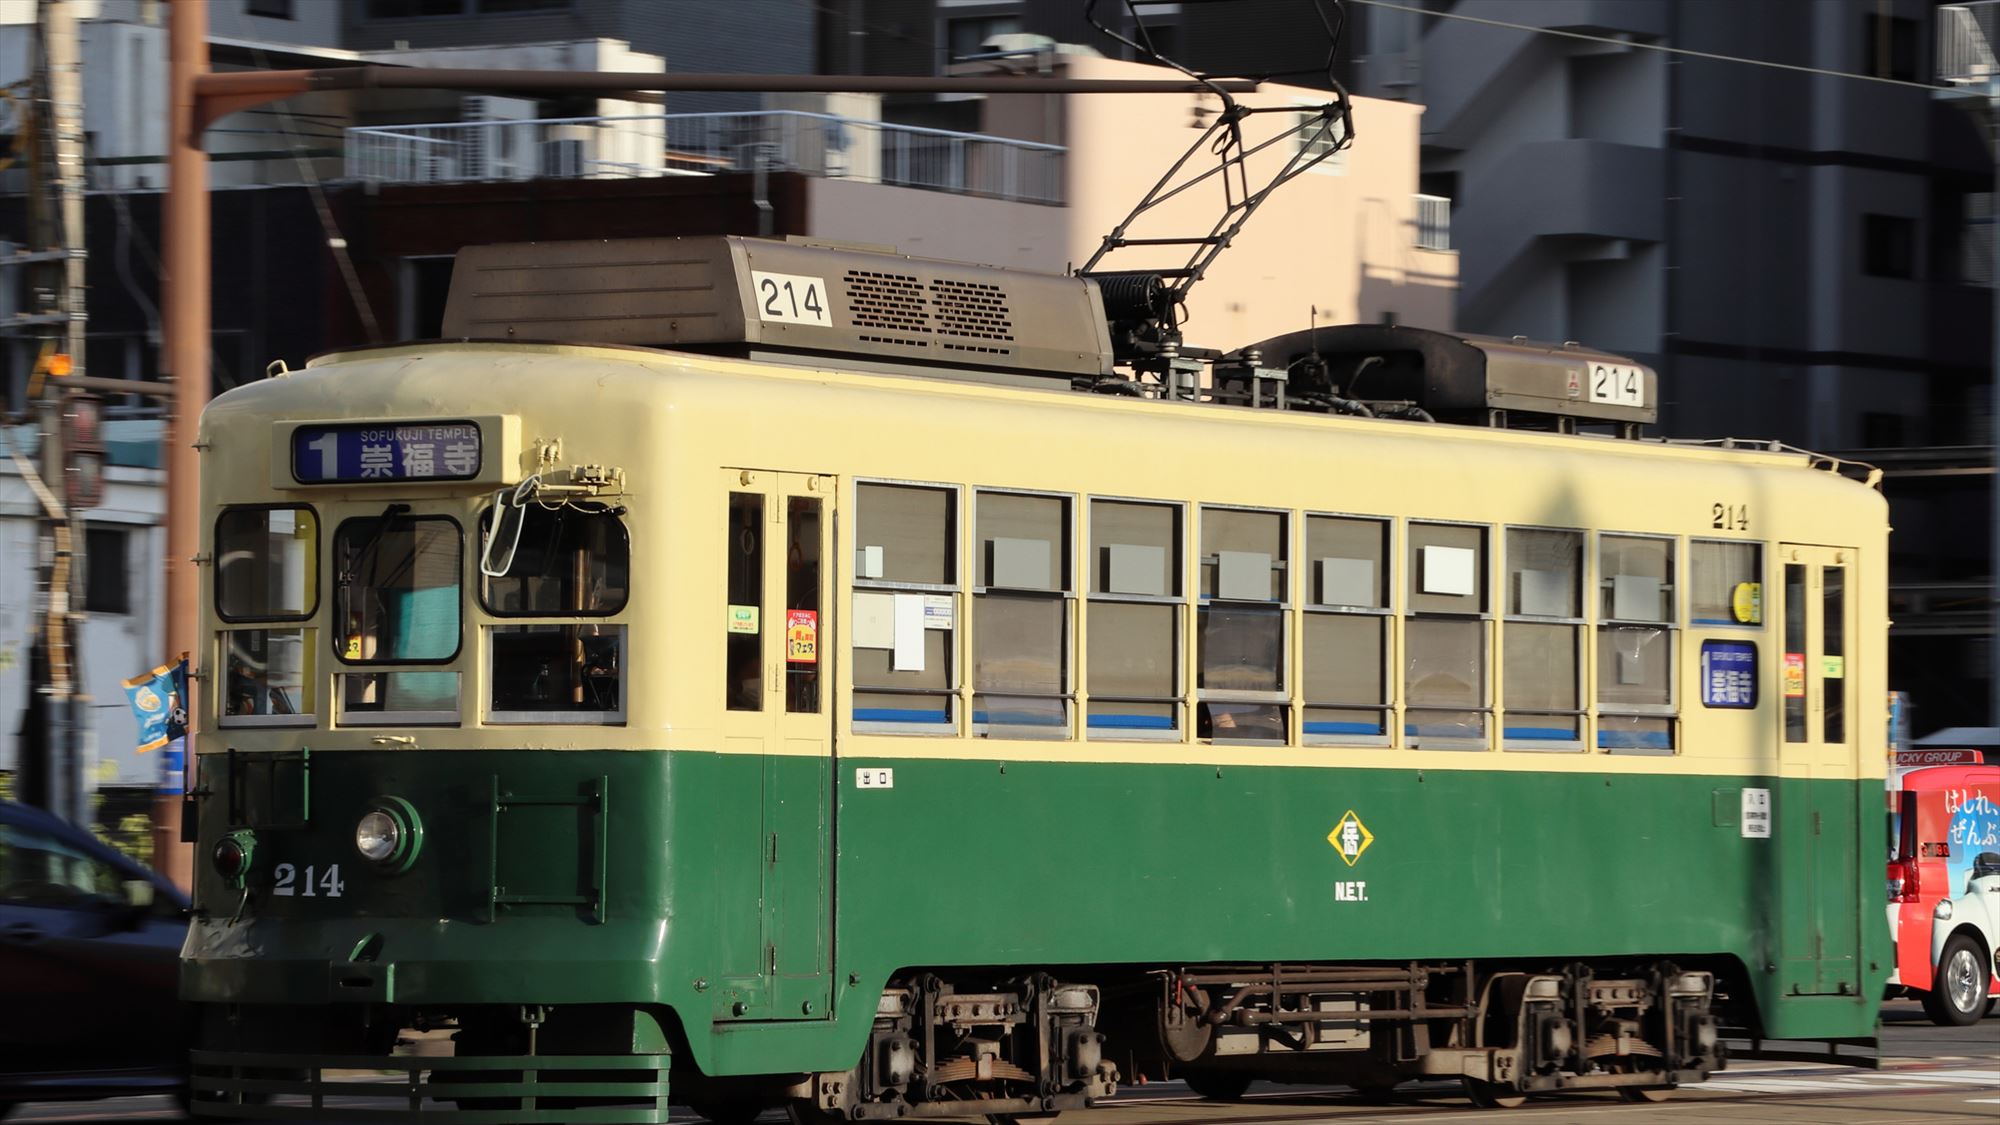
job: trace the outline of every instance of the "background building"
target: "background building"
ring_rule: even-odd
[[[1930,84],[1937,6],[1929,0],[1764,0],[1750,5],[1694,0],[1427,0],[1427,15],[1360,7],[1355,74],[1363,92],[1424,104],[1423,183],[1455,200],[1454,235],[1461,257],[1458,324],[1468,330],[1574,340],[1642,357],[1662,372],[1662,432],[1672,437],[1762,436],[1883,465],[1894,517],[1892,683],[1915,696],[1917,730],[1986,723],[1992,571],[1989,553],[1992,420],[1988,417],[1992,281],[1992,162],[1979,124],[1961,109],[1916,86],[1857,80],[1847,74]],[[1819,75],[1644,50],[1655,44],[1823,70]],[[1449,18],[1458,13],[1538,30],[1511,30]]]

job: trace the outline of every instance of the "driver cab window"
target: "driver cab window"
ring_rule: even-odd
[[[549,506],[531,499],[504,499],[481,517],[480,602],[495,617],[545,619],[485,626],[490,690],[487,720],[502,723],[602,723],[623,721],[626,626],[576,619],[609,617],[625,609],[630,589],[630,548],[628,531],[617,511],[564,504]]]

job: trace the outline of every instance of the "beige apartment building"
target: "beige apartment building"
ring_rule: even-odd
[[[1453,326],[1458,260],[1449,247],[1449,201],[1418,195],[1420,105],[1369,98],[1353,99],[1354,143],[1274,192],[1191,294],[1184,327],[1190,344],[1228,349],[1317,323],[1392,322],[1442,330]],[[903,253],[1057,272],[1081,266],[1218,115],[1221,101],[1211,94],[992,96],[983,108],[983,135],[1055,147],[1046,163],[1026,158],[1035,148],[1016,151],[1015,164],[1052,164],[1060,178],[1051,202],[895,186],[879,175],[817,179],[810,186],[807,223],[813,236],[896,246]],[[1206,235],[1228,206],[1220,176],[1212,176],[1136,220],[1126,233],[1134,238]],[[1157,77],[1161,68],[1086,55],[1062,55],[1055,73],[1076,78]],[[1325,91],[1272,84],[1240,99],[1245,105],[1313,109],[1327,100]],[[1186,254],[1158,248],[1128,248],[1105,258],[1099,269],[1141,269],[1183,265]],[[1289,159],[1298,142],[1274,144],[1248,161],[1250,188],[1257,190]],[[1243,141],[1249,149],[1298,123],[1292,112],[1248,117]],[[1188,162],[1196,174],[1218,166],[1205,150]]]

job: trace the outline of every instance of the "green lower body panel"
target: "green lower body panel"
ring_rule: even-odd
[[[256,813],[258,850],[247,897],[203,870],[183,970],[184,996],[208,1004],[450,1011],[467,1005],[622,1005],[678,1021],[694,1063],[708,1076],[846,1069],[861,1054],[883,983],[908,968],[1151,966],[1309,962],[1684,960],[1737,967],[1739,1019],[1769,1039],[1871,1036],[1888,950],[1877,872],[1860,861],[1883,839],[1881,783],[1598,773],[1566,758],[1535,772],[1407,769],[809,758],[682,752],[402,752],[315,754],[305,808],[231,811],[215,796],[201,810],[204,844]],[[402,874],[372,869],[352,847],[354,822],[382,795],[405,798],[424,820],[422,851]],[[1771,790],[1771,837],[1747,838],[1738,819],[1744,787]],[[279,864],[320,883],[319,894],[278,894]],[[854,788],[860,768],[893,770],[893,787]],[[328,864],[339,864],[337,897],[326,893]]]

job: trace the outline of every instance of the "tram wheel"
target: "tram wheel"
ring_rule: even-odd
[[[1632,1103],[1657,1103],[1666,1101],[1674,1095],[1675,1087],[1647,1087],[1621,1086],[1616,1088],[1619,1097],[1624,1101]]]
[[[1248,1071],[1229,1069],[1187,1068],[1180,1075],[1192,1092],[1206,1099],[1221,1101],[1234,1101],[1242,1098],[1253,1080]]]
[[[1512,1088],[1468,1077],[1463,1081],[1468,1095],[1475,1106],[1484,1109],[1513,1109],[1525,1104],[1528,1095]]]

